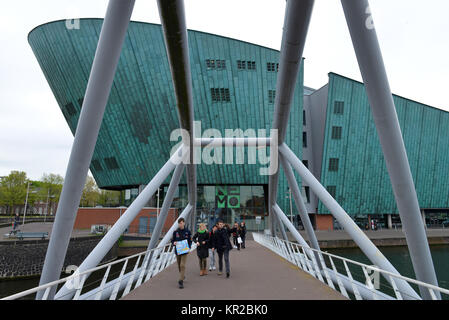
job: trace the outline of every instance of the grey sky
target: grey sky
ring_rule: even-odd
[[[24,170],[33,179],[39,179],[44,172],[64,175],[73,137],[33,54],[27,42],[27,33],[38,25],[55,20],[79,17],[103,17],[107,6],[107,0],[17,0],[13,1],[2,1],[0,5],[0,109],[0,176],[8,174],[12,170]],[[449,111],[449,101],[447,97],[449,68],[449,20],[447,16],[449,9],[449,0],[420,1],[416,0],[370,0],[371,7],[392,90],[396,94]],[[247,41],[276,49],[280,49],[285,0],[186,0],[187,28],[213,33]],[[305,49],[305,85],[315,88],[323,86],[327,80],[327,73],[333,71],[357,80],[361,78],[339,0],[317,0]],[[155,0],[137,0],[131,20],[160,23]]]

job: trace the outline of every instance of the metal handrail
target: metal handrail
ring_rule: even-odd
[[[435,291],[449,296],[449,290],[430,284],[387,271],[379,268],[375,266],[369,265],[336,255],[311,248],[302,246],[302,245],[264,234],[258,233],[253,233],[254,240],[260,244],[268,248],[310,274],[319,280],[337,291],[336,287],[338,287],[343,295],[349,298],[346,292],[347,289],[353,293],[357,299],[395,299],[381,291],[375,289],[367,272],[367,270],[373,271],[383,275],[388,280],[391,285],[391,289],[395,292],[396,299],[401,300],[408,294],[399,291],[394,279],[405,281],[427,289],[432,299],[436,301]],[[359,282],[353,279],[350,271],[348,267],[348,263],[362,268],[365,279],[365,284]],[[339,260],[343,262],[348,277],[338,272],[332,259]],[[315,260],[315,255],[309,252],[314,252],[318,254],[321,263],[326,268],[320,268]],[[328,268],[324,262],[323,255],[329,257],[332,268]],[[342,277],[350,279],[345,287],[341,281]],[[366,290],[363,296],[359,290],[361,287]],[[329,273],[333,273],[335,279],[330,279]],[[371,291],[371,296],[366,293]],[[297,250],[292,250],[294,246]],[[327,280],[326,284],[323,278]]]
[[[1,299],[0,300],[15,300],[43,290],[45,292],[42,299],[45,301],[51,288],[60,284],[65,284],[73,279],[80,280],[80,285],[76,286],[77,293],[73,299],[78,299],[83,288],[86,280],[90,274],[96,271],[104,269],[105,273],[103,277],[102,286],[100,291],[100,295],[106,287],[104,286],[110,270],[113,265],[115,265],[125,262],[119,277],[109,282],[116,280],[120,283],[122,279],[131,276],[126,285],[126,294],[129,292],[133,283],[138,280],[143,265],[147,270],[153,270],[154,274],[159,272],[165,269],[175,261],[174,256],[174,247],[170,244],[142,252],[117,260],[102,265],[82,272],[77,273],[77,271],[73,274],[67,277],[30,289],[12,295]],[[127,273],[124,272],[129,261],[134,258],[139,258],[132,270]],[[150,263],[146,262],[146,257],[150,257],[152,252],[156,252],[153,257]],[[139,282],[139,286],[151,278],[149,273],[146,278]],[[109,298],[118,292],[114,292],[108,297],[101,297],[105,299]],[[169,258],[165,254],[173,254],[173,257]],[[193,243],[191,251],[195,249],[195,245]],[[142,261],[140,268],[137,268],[140,261]],[[144,262],[148,264],[144,266]]]

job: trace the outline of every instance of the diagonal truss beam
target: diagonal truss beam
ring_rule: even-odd
[[[193,106],[192,85],[187,33],[184,4],[183,0],[157,0],[158,6],[164,37],[172,78],[177,104],[177,108],[180,126],[188,135],[183,136],[183,143],[189,146],[189,161],[186,167],[188,195],[189,203],[193,205],[192,224],[196,218],[196,202],[197,194],[196,167],[194,163],[193,141],[194,137],[193,126],[194,117]]]
[[[142,191],[115,223],[112,227],[89,254],[75,272],[79,273],[93,268],[97,266],[123,233],[126,229],[139,213],[145,205],[151,198],[160,186],[174,169],[179,158],[183,154],[182,145],[172,156]],[[74,289],[65,284],[58,292],[55,297],[57,299],[70,299],[74,293]]]
[[[278,145],[280,145],[285,141],[286,132],[294,90],[300,68],[305,42],[314,4],[314,0],[305,0],[301,1],[287,1],[286,6],[284,22],[282,42],[279,61],[279,72],[277,77],[274,116],[272,129],[278,129]],[[273,216],[273,206],[277,200],[277,194],[279,175],[279,169],[277,172],[269,176],[269,215]],[[272,223],[271,230],[273,235],[275,235],[273,227]]]
[[[417,280],[438,286],[437,279],[427,238],[422,219],[418,200],[397,115],[376,32],[374,26],[368,0],[343,0],[341,1],[364,83],[385,160],[396,202],[404,230],[412,262]],[[420,287],[421,296],[426,299],[433,299],[426,288]],[[441,299],[439,292],[437,296]]]
[[[175,192],[178,187],[185,165],[184,163],[179,163],[174,172],[169,186],[159,215],[155,226],[151,236],[147,251],[155,248],[160,236],[168,214],[171,204],[172,204]]]
[[[128,25],[134,5],[135,0],[110,0],[108,6],[101,32],[86,91],[83,106],[76,130],[59,203],[55,218],[42,272],[39,284],[42,285],[59,279],[68,246],[81,196],[99,132],[105,108],[107,103]],[[48,298],[53,298],[56,288],[51,289]],[[44,292],[38,292],[35,299],[40,299]]]
[[[282,166],[294,199],[295,204],[299,212],[301,220],[305,229],[312,248],[319,250],[319,245],[311,222],[305,205],[302,197],[301,196],[300,191],[295,179],[293,171],[290,165],[284,158],[280,153],[279,158]]]
[[[285,143],[279,147],[280,152],[296,171],[300,176],[302,180],[306,182],[317,196],[329,210],[331,213],[367,257],[376,265],[385,270],[398,274],[400,274],[376,246],[371,241],[366,235],[355,223],[351,218],[332,196],[328,192],[296,156],[288,146]],[[397,284],[401,291],[416,299],[421,299],[418,295],[407,282],[401,280]],[[386,280],[390,283],[390,278]]]

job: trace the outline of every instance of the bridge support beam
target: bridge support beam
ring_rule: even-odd
[[[88,270],[97,266],[119,238],[145,205],[149,201],[156,191],[165,180],[175,167],[177,162],[182,159],[183,147],[181,146],[172,156],[154,177],[127,209],[86,258],[78,268],[76,272],[82,272]],[[55,297],[57,299],[70,299],[73,295],[75,290],[64,285],[58,292]]]
[[[299,212],[303,225],[306,231],[312,248],[320,251],[319,244],[317,239],[311,222],[305,205],[300,193],[299,188],[296,182],[293,171],[289,163],[285,160],[283,155],[281,153],[279,156],[280,162],[283,168],[291,191],[297,208]]]
[[[373,22],[368,0],[341,0],[347,23],[368,97],[392,186],[397,205],[401,219],[417,280],[438,286],[438,284],[423,222],[421,217],[419,204],[407,156],[393,99],[381,52]],[[425,299],[431,299],[429,292],[424,288],[420,287],[421,296]]]
[[[185,165],[184,163],[179,163],[174,171],[174,172],[169,186],[159,215],[155,226],[151,236],[149,244],[147,250],[153,249],[156,245],[162,232],[163,227],[165,223],[170,207],[173,201],[175,191],[178,187]]]
[[[280,152],[312,190],[329,210],[339,223],[364,253],[374,264],[387,271],[398,274],[400,274],[376,246],[371,241],[366,235],[355,223],[351,218],[337,202],[320,183],[296,156],[285,143],[279,147]],[[419,296],[407,282],[401,280],[397,282],[399,290],[416,299],[420,298]],[[385,279],[389,282],[391,280]]]
[[[194,119],[191,72],[184,4],[183,0],[158,0],[157,3],[165,41],[166,49],[170,67],[177,104],[177,108],[180,127],[188,133],[188,136],[183,136],[184,144],[188,145],[189,149],[189,159],[186,170],[187,176],[187,183],[189,203],[193,206],[192,215],[190,221],[186,221],[192,230],[196,221],[196,206],[197,192],[196,167],[194,160],[194,134],[193,121]]]
[[[90,75],[80,116],[76,130],[58,207],[51,235],[39,284],[42,285],[59,279],[68,246],[81,196],[99,132],[104,112],[107,103],[127,29],[135,1],[131,0],[110,0],[105,17]],[[50,291],[48,298],[53,299],[55,292],[55,288]],[[36,299],[42,298],[44,292],[37,292]]]
[[[274,118],[273,120],[272,129],[278,130],[278,146],[284,142],[286,135],[290,113],[291,104],[299,71],[309,25],[313,9],[314,0],[303,0],[301,1],[287,1],[286,5],[281,48],[279,62],[279,70],[277,78],[276,88]],[[274,214],[272,208],[277,202],[277,198],[279,174],[279,169],[275,173],[269,176],[269,207],[269,216]]]

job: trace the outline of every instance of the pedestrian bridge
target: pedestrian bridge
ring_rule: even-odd
[[[250,239],[246,244],[246,248],[239,251],[235,249],[230,251],[231,276],[228,280],[224,274],[218,277],[218,263],[217,270],[209,272],[207,276],[199,276],[198,256],[194,252],[189,254],[186,267],[186,277],[183,290],[178,288],[178,268],[176,262],[158,274],[152,279],[131,292],[121,299],[127,300],[156,299],[170,300],[168,299],[216,300],[265,300],[274,299],[289,300],[306,299],[310,300],[333,299],[346,299],[343,295],[327,286],[275,253]]]
[[[181,144],[86,258],[73,275],[64,279],[59,279],[83,187],[100,128],[135,1],[110,0],[100,35],[79,119],[40,281],[41,286],[7,298],[12,299],[34,296],[38,299],[135,299],[173,297],[199,298],[334,299],[438,299],[447,297],[449,290],[439,288],[402,136],[377,37],[372,20],[368,1],[341,0],[342,6],[364,82],[373,116],[406,238],[417,280],[403,277],[356,224],[351,217],[285,142],[295,86],[298,76],[314,1],[287,1],[286,6],[270,138],[235,137],[231,138],[197,138],[194,131],[194,102],[184,4],[182,0],[158,1],[158,5],[175,94],[180,128],[183,132]],[[159,239],[177,188],[185,170],[189,202],[180,215],[193,231],[199,221],[197,217],[197,151],[204,147],[220,147],[224,146],[270,147],[270,170],[259,173],[268,176],[268,206],[269,234],[253,233],[253,240],[244,252],[231,251],[232,273],[230,279],[221,279],[213,274],[199,279],[196,257],[189,257],[186,287],[182,292],[176,288],[176,267],[172,265],[176,259],[169,241],[172,233],[177,227],[176,222],[159,244]],[[367,257],[376,266],[363,264],[333,255],[321,251],[300,190],[301,183],[308,186]],[[100,262],[172,172],[171,180],[146,252],[98,267]],[[307,243],[277,203],[280,168],[283,171],[308,238]],[[214,288],[213,283],[223,283],[223,289],[218,292]],[[286,227],[296,242],[288,242]],[[300,185],[293,172],[298,173],[301,179]]]
[[[246,248],[239,251],[233,248],[230,253],[231,275],[228,280],[224,275],[218,276],[217,271],[212,271],[206,276],[200,276],[197,257],[194,244],[187,260],[185,285],[184,289],[177,288],[178,272],[175,254],[171,243],[82,272],[77,271],[71,276],[4,298],[3,300],[26,299],[35,299],[37,293],[41,292],[43,301],[47,299],[51,290],[59,290],[54,299],[59,300],[117,300],[155,300],[178,299],[201,300],[328,300],[361,299],[397,300],[419,300],[418,288],[426,290],[433,299],[438,299],[437,293],[444,299],[449,299],[449,290],[441,288],[377,268],[291,242],[263,233],[251,233],[248,238]]]

